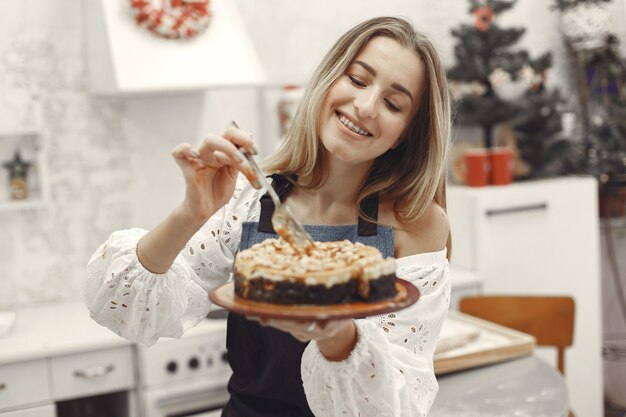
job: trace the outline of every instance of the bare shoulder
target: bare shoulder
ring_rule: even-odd
[[[394,217],[391,205],[384,204],[381,208],[384,214],[380,217],[382,221],[394,227],[395,255],[397,258],[416,254],[440,251],[446,247],[450,229],[446,211],[436,203],[432,202],[424,214],[419,218],[409,223],[405,222],[401,223]]]

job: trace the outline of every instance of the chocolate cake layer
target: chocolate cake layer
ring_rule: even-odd
[[[330,287],[323,285],[308,285],[291,281],[278,281],[261,278],[247,279],[235,274],[235,294],[239,297],[251,300],[277,304],[296,305],[327,305],[358,302],[371,302],[394,298],[397,292],[395,285],[396,274],[385,276],[370,282],[368,296],[364,297],[360,295],[358,279],[352,279],[346,283],[334,285]]]

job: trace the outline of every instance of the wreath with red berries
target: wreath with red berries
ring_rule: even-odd
[[[129,0],[129,4],[134,15],[134,18],[138,26],[144,27],[157,36],[169,39],[191,38],[203,32],[209,26],[211,15],[209,8],[209,0],[170,0],[167,7],[164,0],[160,8],[155,6],[151,0]]]

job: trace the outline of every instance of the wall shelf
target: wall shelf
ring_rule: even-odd
[[[28,197],[23,200],[12,200],[10,196],[8,171],[2,167],[0,171],[0,212],[42,208],[48,204],[50,192],[47,171],[46,148],[46,140],[42,129],[35,126],[26,126],[13,128],[0,128],[0,161],[6,161],[12,158],[18,148],[23,159],[31,163],[27,177],[28,191]]]

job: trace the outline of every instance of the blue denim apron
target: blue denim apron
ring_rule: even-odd
[[[290,417],[313,416],[305,397],[301,376],[301,358],[307,343],[300,342],[287,333],[271,328],[260,326],[257,322],[248,320],[243,316],[231,312],[228,317],[227,338],[227,356],[233,372],[228,384],[230,399],[223,410],[222,417]],[[336,241],[345,239],[377,247],[385,257],[393,256],[394,252],[393,229],[387,226],[380,226],[359,217],[359,223],[355,225],[330,226],[324,225],[304,225],[315,241]],[[271,223],[271,218],[274,208],[272,201],[266,193],[261,199],[261,209],[259,222],[246,222],[243,226],[240,251],[269,238],[277,238]],[[290,191],[292,184],[283,176],[273,175],[273,186],[282,200]],[[361,208],[371,219],[378,220],[378,196],[373,196],[362,203]]]

